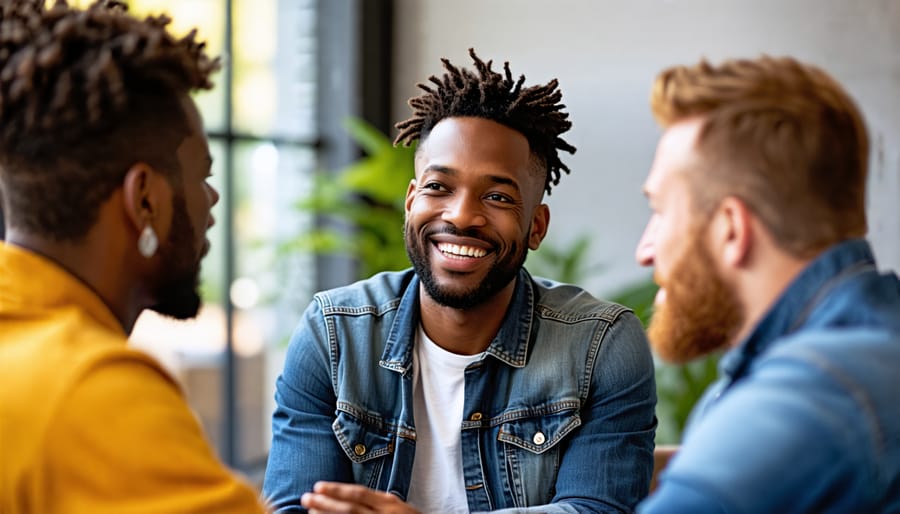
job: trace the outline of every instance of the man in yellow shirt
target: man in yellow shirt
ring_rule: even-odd
[[[7,241],[0,244],[0,507],[2,514],[41,513],[243,513],[264,511],[255,492],[218,462],[175,382],[153,359],[127,346],[127,338],[139,313],[147,308],[178,318],[194,317],[201,303],[197,291],[200,261],[209,246],[204,233],[214,223],[209,211],[219,196],[206,182],[211,161],[199,114],[188,93],[211,86],[209,75],[218,67],[192,35],[177,40],[166,31],[166,18],[134,19],[117,2],[105,1],[82,11],[60,4],[45,10],[42,0],[14,0],[0,4],[0,198],[4,207]]]

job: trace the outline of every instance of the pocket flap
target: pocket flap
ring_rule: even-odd
[[[393,434],[381,427],[365,421],[343,411],[339,411],[335,420],[331,426],[339,443],[348,457],[355,463],[360,463],[392,453],[394,449]]]
[[[565,438],[567,434],[581,425],[580,414],[572,410],[540,416],[527,417],[514,420],[501,425],[498,437],[500,441],[514,445],[531,452],[538,454],[543,453],[556,445]]]

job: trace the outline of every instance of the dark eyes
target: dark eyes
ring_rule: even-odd
[[[504,195],[497,193],[491,193],[486,196],[487,200],[502,202],[507,203],[511,203],[512,199]]]
[[[425,190],[438,191],[447,191],[447,188],[441,184],[436,182],[429,182],[431,183],[427,183],[421,188]]]
[[[486,194],[483,198],[488,201],[503,203],[515,203],[511,197],[501,193],[494,192]],[[422,190],[428,192],[437,192],[446,193],[450,192],[449,188],[438,182],[428,182],[421,187]]]

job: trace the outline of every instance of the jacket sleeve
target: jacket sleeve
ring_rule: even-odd
[[[582,425],[572,438],[562,458],[556,484],[556,493],[550,505],[504,511],[523,513],[631,513],[637,503],[647,495],[652,472],[654,440],[656,424],[655,411],[656,397],[654,365],[644,330],[637,318],[626,310],[605,330],[590,375],[590,389],[581,413]]]
[[[272,443],[264,481],[263,495],[276,512],[305,512],[300,503],[301,496],[312,489],[314,482],[321,480],[353,482],[351,465],[338,443],[332,428],[336,410],[336,398],[332,378],[331,349],[322,312],[317,302],[313,301],[306,311],[289,344],[283,371],[277,380],[275,397],[276,407],[272,420]]]
[[[593,370],[590,392],[582,412],[583,425],[564,457],[558,480],[556,501],[570,503],[583,512],[632,512],[637,503],[647,495],[653,468],[653,454],[656,425],[655,409],[656,401],[655,368],[643,325],[631,311],[624,311],[608,328],[602,340]]]

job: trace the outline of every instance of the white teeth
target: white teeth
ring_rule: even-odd
[[[484,256],[487,252],[485,250],[478,248],[448,243],[438,243],[438,249],[443,253],[453,255],[479,258]]]

